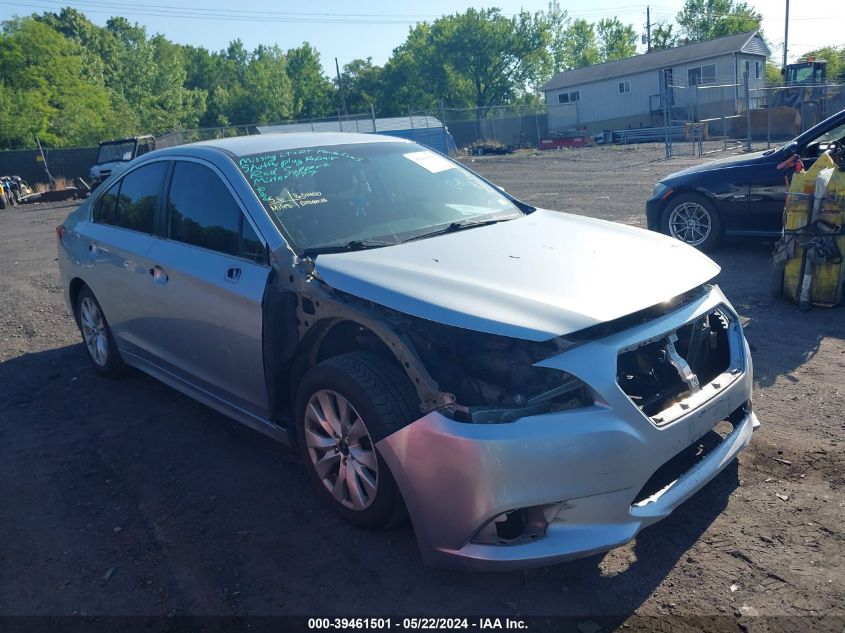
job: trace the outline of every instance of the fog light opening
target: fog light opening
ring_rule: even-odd
[[[508,511],[493,518],[484,525],[471,540],[476,544],[510,545],[524,543],[541,539],[546,535],[548,524],[554,520],[563,504],[557,503],[548,505],[536,506]]]

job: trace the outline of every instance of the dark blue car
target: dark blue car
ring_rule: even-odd
[[[778,238],[781,232],[783,212],[787,188],[785,177],[793,172],[779,166],[797,153],[806,168],[824,151],[840,149],[845,142],[845,109],[778,148],[721,159],[673,173],[658,182],[646,204],[647,225],[649,229],[664,233],[703,250],[711,250],[725,237]]]

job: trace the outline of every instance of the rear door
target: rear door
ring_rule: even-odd
[[[155,240],[149,255],[153,271],[150,281],[150,309],[155,313],[157,354],[161,366],[195,385],[259,415],[267,415],[268,408],[263,363],[262,336],[262,300],[270,271],[265,244],[225,178],[216,168],[205,162],[185,159],[174,162],[167,193],[160,239]]]
[[[151,264],[148,255],[154,241],[153,234],[169,163],[164,160],[142,165],[114,183],[94,202],[91,221],[83,232],[88,245],[85,255],[88,259],[85,280],[97,298],[111,327],[119,348],[147,358],[150,347],[145,326],[149,317],[143,296],[149,282]]]

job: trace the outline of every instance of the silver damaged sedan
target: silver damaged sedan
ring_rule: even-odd
[[[369,134],[273,134],[227,139],[160,150],[141,156],[108,180],[57,229],[59,261],[65,296],[96,371],[114,377],[130,365],[219,411],[300,450],[319,495],[349,522],[378,529],[410,516],[424,562],[478,569],[514,569],[560,562],[617,547],[667,515],[719,473],[747,445],[758,422],[751,408],[752,366],[738,316],[713,280],[720,269],[709,258],[674,239],[620,224],[534,208],[444,156],[405,140]]]

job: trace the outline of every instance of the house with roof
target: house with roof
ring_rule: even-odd
[[[627,58],[558,73],[542,87],[547,105],[550,130],[582,129],[590,133],[601,131],[662,126],[664,117],[663,95],[672,119],[689,121],[734,114],[744,107],[744,79],[747,74],[750,91],[765,87],[765,63],[771,52],[759,32],[753,31],[646,53]]]

